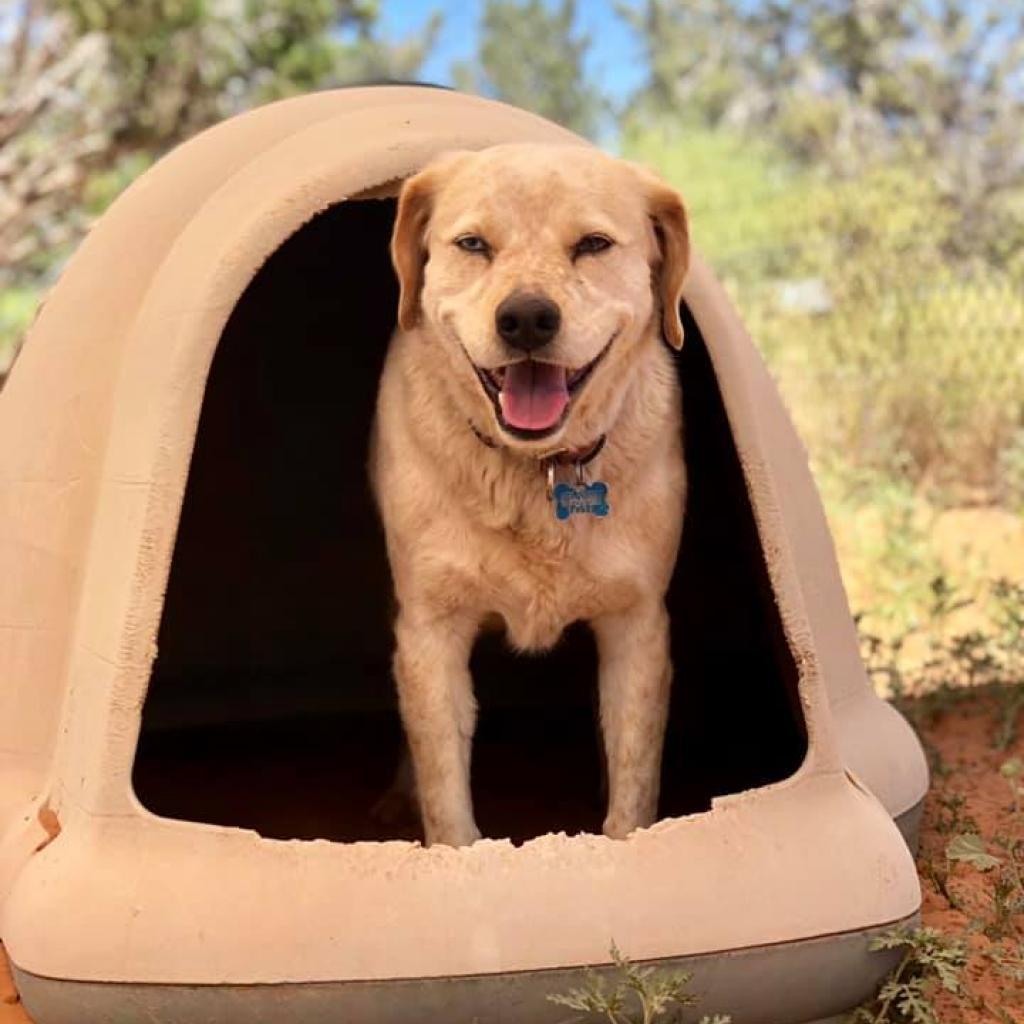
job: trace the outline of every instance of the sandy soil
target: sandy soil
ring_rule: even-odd
[[[924,736],[939,757],[931,791],[926,806],[919,863],[924,897],[923,923],[947,934],[963,938],[970,951],[962,995],[942,994],[935,1000],[941,1024],[1024,1024],[1024,981],[1015,980],[997,961],[1000,955],[1024,956],[1024,915],[1019,914],[1000,924],[994,909],[993,896],[1004,869],[981,872],[966,863],[946,863],[945,847],[955,833],[978,830],[991,853],[1000,854],[996,837],[1024,841],[1024,809],[1015,813],[1010,786],[998,769],[1011,757],[1024,758],[1024,740],[1019,736],[1011,748],[1002,752],[992,748],[996,707],[988,697],[969,697],[924,727]],[[0,1024],[32,1024],[19,1003],[0,955]]]

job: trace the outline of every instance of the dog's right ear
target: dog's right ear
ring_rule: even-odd
[[[427,257],[428,231],[434,197],[439,186],[450,172],[455,161],[461,154],[449,154],[433,161],[422,170],[406,180],[400,193],[391,241],[391,258],[398,278],[400,289],[398,323],[401,329],[408,330],[416,326],[419,320],[421,294]]]

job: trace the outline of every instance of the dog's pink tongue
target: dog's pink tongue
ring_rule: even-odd
[[[501,404],[503,417],[508,425],[521,429],[540,430],[552,427],[559,421],[569,401],[565,367],[528,360],[511,365],[506,369],[501,389]]]

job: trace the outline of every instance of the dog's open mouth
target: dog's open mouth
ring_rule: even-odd
[[[529,359],[487,370],[473,364],[485,391],[494,403],[500,425],[508,432],[520,437],[539,438],[554,432],[562,424],[573,400],[614,342],[614,335],[594,360],[575,370],[558,364]]]

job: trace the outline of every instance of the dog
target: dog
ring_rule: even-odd
[[[685,499],[681,396],[672,351],[684,341],[679,309],[689,257],[688,217],[680,195],[650,172],[582,145],[509,144],[440,156],[403,183],[390,246],[400,291],[397,323],[380,381],[370,455],[371,483],[382,520],[398,606],[393,667],[426,843],[462,846],[479,839],[470,793],[470,761],[476,709],[468,658],[483,624],[497,616],[513,649],[534,653],[551,648],[571,622],[586,621],[595,633],[599,658],[598,696],[609,792],[603,833],[618,839],[656,819],[661,758],[672,674],[668,619],[664,598],[678,552]]]

